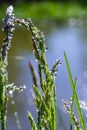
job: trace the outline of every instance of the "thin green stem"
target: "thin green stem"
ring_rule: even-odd
[[[15,103],[14,99],[13,94],[10,94],[10,99],[12,106],[15,118],[18,130],[21,130],[21,127],[19,119],[18,114],[16,110]]]

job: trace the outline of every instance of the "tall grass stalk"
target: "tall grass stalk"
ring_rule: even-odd
[[[6,14],[6,18],[4,20],[4,26],[3,30],[5,34],[4,42],[3,43],[0,53],[0,115],[2,130],[6,130],[7,110],[8,94],[8,74],[7,70],[8,62],[8,50],[10,49],[11,45],[11,40],[13,35],[14,27],[14,22],[13,7],[11,6],[7,9]]]
[[[31,73],[32,71],[33,83],[34,83],[33,88],[35,96],[34,101],[37,108],[38,114],[38,118],[36,123],[34,123],[34,121],[30,113],[28,113],[28,116],[31,122],[31,123],[33,130],[35,129],[40,130],[44,129],[48,130],[48,129],[52,130],[56,130],[56,88],[54,80],[55,82],[55,77],[57,69],[57,67],[60,63],[60,60],[57,60],[53,66],[52,69],[49,68],[46,59],[46,43],[44,34],[37,28],[34,26],[31,20],[29,20],[29,24],[30,30],[32,34],[32,38],[34,50],[34,54],[38,64],[38,69],[39,81],[39,85],[38,82],[36,80],[36,76],[34,72],[34,68],[32,64],[30,62],[29,66],[30,64]],[[39,87],[42,89],[42,93],[40,92]]]
[[[66,64],[67,69],[70,81],[70,83],[72,88],[73,94],[75,99],[76,105],[78,112],[79,117],[81,126],[82,126],[82,130],[86,130],[84,121],[81,110],[80,106],[79,101],[76,90],[76,85],[72,77],[72,75],[69,64],[67,56],[65,52],[64,53],[64,57]]]
[[[13,33],[15,29],[15,15],[13,13],[13,6],[9,6],[6,11],[6,16],[3,20],[4,22],[4,26],[3,31],[5,35],[4,40],[3,38],[3,42],[0,52],[0,118],[1,128],[2,130],[6,130],[7,116],[7,105],[9,97],[10,92],[12,91],[12,93],[17,90],[18,91],[20,91],[26,87],[22,87],[18,88],[12,83],[13,84],[9,84],[8,79],[8,73],[7,69],[8,65],[8,54],[9,50],[11,47],[11,42],[13,37]]]

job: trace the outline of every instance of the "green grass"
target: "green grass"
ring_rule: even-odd
[[[70,82],[72,89],[73,94],[76,105],[79,117],[80,123],[82,127],[82,130],[86,130],[84,121],[81,110],[79,101],[78,96],[76,90],[76,84],[73,79],[72,75],[69,64],[68,59],[65,52],[64,53],[64,57],[66,64],[67,69],[70,81]],[[74,101],[73,100],[73,102],[74,102]],[[72,110],[73,110],[73,109],[72,108]],[[72,113],[71,112],[71,114],[72,114]]]
[[[75,17],[85,17],[87,14],[87,9],[83,7],[78,4],[75,3],[71,4],[65,3],[67,4],[63,3],[57,3],[46,2],[42,3],[22,3],[16,4],[14,5],[15,9],[14,11],[17,17],[21,18],[25,18],[26,19],[28,17],[32,18],[34,20],[41,20],[39,21],[44,20],[67,20],[68,18]],[[1,20],[3,16],[4,18],[4,13],[6,8],[7,8],[8,5],[4,4],[0,6],[0,18]]]

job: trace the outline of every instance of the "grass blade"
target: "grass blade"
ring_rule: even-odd
[[[82,130],[86,130],[84,121],[81,110],[78,97],[75,89],[75,84],[73,80],[72,75],[69,64],[65,51],[64,53],[64,57],[66,64],[67,69],[69,78],[70,79],[70,83],[72,88],[72,90],[74,94],[76,104],[77,108],[80,121],[82,128]]]
[[[33,118],[30,112],[28,112],[28,118],[30,121],[32,128],[32,130],[37,130],[36,123],[35,123]]]

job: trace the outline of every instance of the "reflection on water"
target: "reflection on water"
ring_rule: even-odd
[[[57,94],[57,98],[58,120],[58,125],[60,128],[60,130],[64,129],[68,129],[70,127],[67,125],[68,126],[64,125],[69,123],[68,122],[69,117],[61,102],[61,99],[64,99],[68,101],[72,93],[67,73],[64,60],[63,52],[66,51],[69,61],[74,78],[75,78],[76,75],[78,79],[78,82],[77,89],[80,100],[85,100],[83,101],[87,102],[87,58],[86,60],[87,52],[87,41],[83,39],[84,29],[80,27],[81,28],[66,26],[60,27],[56,25],[54,28],[50,26],[50,27],[43,29],[41,29],[48,33],[46,33],[48,48],[49,48],[47,54],[47,60],[50,67],[52,66],[56,59],[60,58],[62,63],[61,67],[59,67],[58,72],[58,74],[56,78]],[[22,127],[23,130],[28,130],[30,126],[27,117],[27,111],[29,110],[35,118],[35,120],[37,116],[31,95],[32,84],[32,80],[29,68],[28,63],[31,60],[36,67],[37,69],[37,63],[34,58],[34,56],[32,52],[32,46],[31,37],[30,33],[23,28],[17,28],[13,39],[12,48],[9,53],[9,65],[8,69],[9,75],[9,81],[10,83],[14,82],[18,86],[25,84],[27,86],[27,90],[21,93],[17,94],[15,94],[15,98],[16,106],[18,112]],[[15,130],[17,129],[15,125],[15,119],[14,119],[11,106],[9,101],[8,114],[8,121],[7,130],[11,129]],[[51,31],[46,31],[49,30]],[[62,120],[62,125],[61,123]]]

